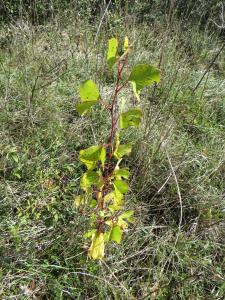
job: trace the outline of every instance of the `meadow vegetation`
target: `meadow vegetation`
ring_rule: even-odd
[[[68,0],[48,16],[43,15],[34,21],[25,13],[13,13],[2,21],[0,31],[0,268],[0,299],[157,299],[224,299],[225,295],[225,225],[224,221],[225,211],[225,58],[224,30],[219,28],[221,7],[219,1],[203,1],[198,0],[187,6],[181,1],[169,1],[165,6],[159,1],[155,1],[151,7],[148,1],[134,1],[132,7],[128,1],[103,1],[102,5],[94,5],[99,1],[80,1],[76,9],[68,7]],[[90,114],[80,117],[75,108],[79,101],[79,86],[85,80],[92,79],[98,86],[105,99],[109,96],[115,83],[113,74],[106,66],[107,44],[109,38],[116,37],[122,42],[125,35],[133,45],[128,64],[129,68],[139,63],[155,65],[161,72],[161,82],[146,88],[141,92],[143,116],[141,127],[126,131],[122,142],[135,141],[131,155],[124,160],[132,175],[129,179],[129,192],[126,197],[126,207],[135,211],[135,222],[124,232],[121,245],[114,244],[106,251],[104,260],[94,261],[87,257],[89,242],[84,236],[88,226],[88,220],[75,205],[75,198],[80,192],[80,179],[85,169],[79,158],[79,151],[95,144],[103,144],[107,138],[110,122],[104,109],[98,106],[93,108]],[[120,95],[121,106],[130,94],[130,89],[125,88]]]

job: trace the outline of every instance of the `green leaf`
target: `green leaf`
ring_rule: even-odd
[[[88,102],[84,102],[77,104],[76,108],[77,112],[81,115],[83,115],[88,112],[93,105],[97,103],[97,101],[90,101]]]
[[[94,230],[91,230],[85,233],[84,236],[84,237],[88,238],[93,237],[96,232],[96,229],[92,229]]]
[[[90,170],[85,173],[84,174],[81,179],[80,183],[81,187],[84,191],[86,191],[93,185],[98,185],[99,181],[99,175],[94,171],[93,171]]]
[[[122,220],[126,219],[128,221],[132,223],[134,222],[134,216],[133,218],[134,212],[133,210],[129,210],[121,214],[118,218]]]
[[[122,177],[126,179],[128,179],[130,175],[130,173],[128,169],[126,168],[122,168],[120,169],[115,171],[115,173],[116,179],[120,179]]]
[[[78,113],[82,115],[89,111],[91,107],[97,103],[98,103],[99,98],[100,96],[99,91],[95,83],[91,80],[88,80],[86,81],[80,85],[80,91],[81,103],[77,104],[76,109],[78,112]]]
[[[97,200],[95,199],[91,199],[89,206],[92,208],[96,207],[97,205]]]
[[[121,226],[116,225],[114,226],[113,227],[111,231],[110,237],[109,239],[118,243],[119,244],[120,244],[122,236],[122,231],[120,227]]]
[[[102,146],[101,152],[99,158],[99,159],[102,163],[103,167],[105,162],[106,156],[106,149],[103,147]]]
[[[135,109],[130,109],[129,111],[122,113],[121,112],[120,119],[120,127],[125,129],[131,126],[136,127],[138,127],[141,121],[142,115],[142,111],[140,109],[136,108],[137,109],[133,108]]]
[[[115,38],[111,38],[110,40],[109,38],[108,44],[107,61],[108,64],[111,69],[115,63],[116,63],[117,59],[118,40]]]
[[[127,183],[125,181],[121,180],[115,180],[114,183],[115,190],[119,191],[122,195],[123,194],[127,193],[129,187]]]
[[[92,242],[88,252],[88,256],[93,259],[102,259],[104,256],[104,233],[98,232],[97,232],[93,235],[92,240]]]
[[[118,145],[117,146],[114,152],[114,156],[118,159],[122,158],[124,155],[128,155],[130,154],[132,149],[132,144],[130,143],[126,143],[128,144]]]
[[[151,65],[147,64],[140,64],[136,66],[135,66],[131,72],[130,77],[129,75],[128,81],[130,81],[132,83],[134,92],[138,99],[139,99],[139,94],[141,90],[142,89],[147,86],[153,84],[151,83],[157,82],[157,84],[160,80],[160,72],[158,69]]]
[[[123,51],[124,49],[125,53],[129,48],[129,41],[127,35],[124,39]]]
[[[95,167],[97,162],[100,161],[101,161],[104,166],[104,164],[106,155],[106,151],[104,147],[100,146],[92,146],[88,148],[83,150],[80,150],[79,156],[79,160],[84,163],[87,167],[87,168],[91,170],[92,169]]]
[[[80,95],[82,102],[94,102],[98,101],[100,96],[98,88],[95,83],[91,80],[86,80],[85,82],[80,85]]]

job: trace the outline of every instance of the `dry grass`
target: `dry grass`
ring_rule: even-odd
[[[224,191],[225,151],[224,136],[225,126],[224,95],[225,89],[223,56],[219,56],[196,90],[194,90],[208,66],[219,49],[221,43],[217,36],[206,31],[202,33],[198,28],[184,29],[181,23],[175,21],[165,32],[165,24],[156,21],[152,26],[135,23],[134,18],[128,18],[125,28],[121,26],[123,20],[109,15],[104,21],[96,39],[97,24],[92,26],[69,19],[68,25],[49,24],[44,27],[7,27],[11,38],[3,28],[1,35],[6,43],[0,54],[1,69],[0,76],[0,179],[0,203],[1,209],[0,234],[0,298],[5,299],[193,299],[223,299],[225,294],[224,277]],[[106,133],[105,113],[97,108],[92,115],[94,122],[88,117],[80,118],[75,111],[75,104],[78,99],[77,88],[80,82],[90,76],[99,83],[106,95],[113,82],[112,75],[105,71],[104,58],[107,37],[115,34],[122,38],[126,33],[134,43],[130,65],[140,62],[150,62],[161,67],[162,81],[158,87],[147,89],[143,95],[143,107],[145,111],[145,121],[141,131],[132,130],[123,138],[137,140],[134,151],[127,162],[132,170],[131,191],[126,204],[135,209],[137,222],[126,233],[122,245],[108,249],[106,260],[92,263],[86,256],[87,246],[83,236],[87,221],[74,207],[74,196],[78,193],[79,181],[82,167],[77,159],[78,150],[91,144],[96,140],[103,141]]]

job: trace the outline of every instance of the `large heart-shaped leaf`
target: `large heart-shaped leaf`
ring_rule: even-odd
[[[98,88],[95,83],[91,80],[87,80],[81,84],[80,87],[80,95],[82,102],[88,101],[88,102],[92,101],[96,102],[95,101],[99,100],[100,94]]]
[[[82,115],[89,111],[91,107],[97,103],[98,103],[100,96],[100,94],[98,88],[95,83],[91,80],[86,80],[85,82],[80,85],[80,90],[81,103],[77,104],[76,109],[78,112],[79,113]]]
[[[89,170],[82,176],[80,183],[81,188],[85,191],[87,191],[92,185],[96,185],[96,187],[99,183],[99,180],[100,178],[97,172]]]
[[[141,90],[142,89],[147,86],[150,85],[155,82],[158,83],[160,80],[160,72],[158,69],[151,65],[147,64],[138,64],[140,65],[136,65],[132,70],[130,75],[128,79],[132,84],[134,92],[138,99],[139,99],[139,94]]]
[[[130,143],[126,143],[128,144],[124,144],[120,145],[122,144],[117,145],[117,146],[114,152],[114,156],[118,159],[122,158],[123,156],[128,155],[130,154],[132,149],[132,144]]]
[[[124,128],[125,129],[131,126],[136,127],[138,127],[141,121],[142,116],[142,112],[141,110],[136,108],[137,109],[130,109],[129,111],[122,113],[121,112],[120,119],[120,128]]]
[[[106,151],[104,147],[100,146],[92,146],[88,148],[80,151],[79,160],[85,164],[86,165],[88,169],[93,169],[96,165],[97,162],[100,161],[102,162],[102,165],[104,165],[106,155]]]

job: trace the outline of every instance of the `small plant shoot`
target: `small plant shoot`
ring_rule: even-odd
[[[140,64],[135,66],[130,72],[128,78],[123,79],[122,74],[127,66],[128,58],[131,48],[127,37],[125,37],[123,45],[121,48],[122,55],[118,54],[119,44],[117,38],[112,38],[108,41],[107,62],[109,69],[116,68],[116,77],[113,91],[110,99],[103,99],[97,86],[91,79],[87,80],[80,85],[80,96],[81,100],[76,109],[80,115],[87,114],[92,108],[96,104],[102,105],[107,111],[110,119],[111,128],[106,143],[102,145],[94,145],[86,149],[80,150],[79,159],[86,167],[86,171],[82,176],[80,182],[81,194],[76,197],[75,202],[76,207],[84,206],[85,213],[89,218],[90,230],[83,235],[87,238],[91,239],[88,255],[91,259],[102,259],[105,254],[105,245],[110,242],[121,243],[124,230],[128,227],[128,224],[134,222],[134,210],[125,210],[125,196],[129,190],[128,179],[129,181],[130,172],[128,168],[123,166],[123,159],[131,153],[132,149],[132,142],[125,144],[120,143],[120,136],[124,130],[128,130],[131,127],[140,127],[143,114],[140,107],[132,107],[128,102],[126,105],[127,109],[121,113],[118,107],[118,99],[120,91],[129,85],[133,88],[134,96],[140,101],[140,91],[145,87],[160,81],[160,73],[158,69],[151,65],[147,64]]]

